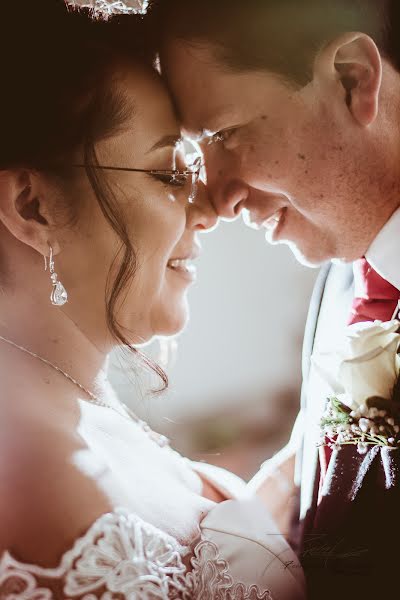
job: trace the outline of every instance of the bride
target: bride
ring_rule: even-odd
[[[2,9],[0,42],[2,63],[0,178],[0,251],[1,255],[0,338],[0,599],[98,598],[163,599],[171,598],[295,600],[303,596],[303,576],[295,556],[258,496],[233,474],[184,459],[117,400],[106,378],[107,356],[113,348],[124,347],[134,361],[155,369],[164,380],[163,371],[142,357],[135,347],[156,335],[175,335],[188,319],[186,293],[195,276],[194,260],[201,249],[196,235],[215,226],[217,219],[200,178],[200,160],[188,166],[182,149],[179,126],[166,90],[153,66],[153,55],[139,15],[94,20],[89,10],[66,5],[60,0],[6,2]]]

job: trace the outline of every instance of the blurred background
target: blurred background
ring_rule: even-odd
[[[300,266],[287,246],[270,246],[265,242],[263,231],[249,230],[240,219],[230,223],[224,222],[213,232],[201,235],[203,253],[198,262],[198,282],[189,290],[190,320],[185,331],[172,342],[156,341],[144,348],[144,352],[164,366],[170,380],[169,389],[160,395],[150,392],[161,383],[138,365],[134,372],[129,371],[118,353],[111,357],[110,372],[112,382],[122,400],[154,428],[168,436],[174,447],[189,457],[226,467],[246,479],[251,477],[262,462],[271,456],[286,443],[298,411],[301,379],[301,346],[308,305],[317,271]]]

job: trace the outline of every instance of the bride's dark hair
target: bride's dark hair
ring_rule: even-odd
[[[106,20],[86,8],[71,7],[62,0],[8,0],[0,10],[0,74],[2,83],[0,97],[0,170],[23,168],[43,172],[61,185],[67,186],[75,175],[70,167],[77,149],[83,148],[85,169],[104,216],[121,239],[121,248],[116,259],[121,255],[121,265],[113,281],[108,281],[106,293],[107,324],[114,338],[121,344],[134,352],[115,316],[116,302],[135,273],[136,265],[135,252],[126,229],[123,216],[102,171],[92,167],[98,164],[94,143],[118,132],[131,113],[132,107],[122,95],[117,93],[114,83],[118,65],[142,63],[152,67],[153,53],[147,42],[144,19],[139,15],[119,15]],[[167,378],[163,370],[140,353],[143,361],[158,373],[166,387]],[[71,222],[75,219],[72,205]]]

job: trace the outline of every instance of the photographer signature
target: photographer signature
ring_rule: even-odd
[[[326,540],[326,534],[310,534],[306,536],[306,541],[305,546],[301,554],[301,559],[303,563],[305,560],[314,558],[323,559],[327,563],[329,559],[344,559],[359,558],[368,553],[368,549],[359,547],[357,548],[342,550],[339,549],[344,543],[345,539],[343,538],[332,544]],[[293,559],[284,563],[284,568],[300,568],[303,566],[299,563],[296,563]]]

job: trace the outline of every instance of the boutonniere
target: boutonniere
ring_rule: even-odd
[[[380,321],[359,323],[348,326],[342,346],[334,352],[315,355],[312,360],[332,389],[332,395],[328,397],[325,412],[320,422],[321,436],[321,445],[328,445],[332,448],[340,448],[344,445],[352,444],[357,445],[359,454],[365,453],[371,445],[393,448],[400,447],[400,321],[395,320],[387,322]]]

